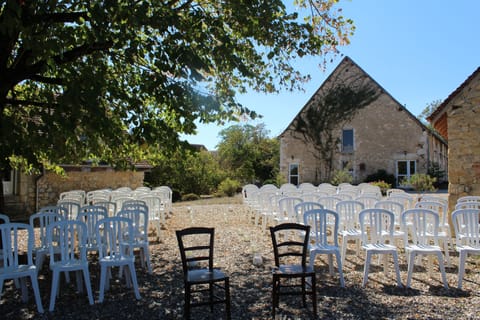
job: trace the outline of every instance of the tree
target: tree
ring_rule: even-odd
[[[269,132],[265,129],[265,125],[261,124],[254,126],[246,124],[247,125],[234,125],[221,131],[220,134],[221,140],[218,146],[218,155],[221,167],[231,174],[231,178],[235,178],[242,183],[249,183],[256,182],[263,183],[268,180],[275,180],[279,170],[279,141],[268,137]]]
[[[428,126],[428,123],[426,119],[432,114],[432,112],[436,110],[439,105],[443,102],[441,99],[436,99],[427,104],[426,106],[423,110],[417,117],[421,122]]]
[[[352,21],[342,17],[335,8],[336,0],[297,0],[299,8],[312,13],[302,21],[297,12],[289,12],[281,0],[226,1],[156,0],[81,1],[67,0],[38,1],[24,0],[1,0],[0,5],[0,170],[10,165],[33,171],[42,167],[53,168],[60,163],[79,163],[83,160],[104,161],[120,167],[128,167],[138,160],[157,160],[156,154],[174,150],[179,143],[179,133],[195,134],[195,120],[202,122],[221,122],[236,119],[241,115],[256,117],[255,113],[236,101],[235,94],[250,89],[266,92],[276,92],[283,89],[297,90],[309,77],[296,71],[290,62],[295,58],[309,55],[326,57],[328,53],[335,52],[338,45],[346,44],[353,31]]]
[[[330,181],[333,168],[333,164],[336,147],[339,141],[335,136],[335,129],[340,128],[346,123],[352,119],[358,111],[370,104],[378,98],[380,94],[379,90],[376,90],[373,85],[365,82],[365,77],[361,76],[355,76],[345,79],[332,79],[331,86],[325,89],[325,93],[319,97],[302,112],[298,116],[293,122],[294,130],[300,134],[299,138],[311,145],[310,149],[312,154],[318,161],[317,175],[320,181]]]

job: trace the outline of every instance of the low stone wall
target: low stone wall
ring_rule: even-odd
[[[124,171],[115,171],[89,171],[67,172],[65,177],[52,173],[47,173],[39,178],[37,182],[38,190],[35,190],[35,187],[29,189],[29,203],[28,208],[31,213],[41,207],[54,204],[58,201],[61,192],[73,190],[83,190],[86,192],[93,190],[107,188],[115,189],[121,187],[129,187],[133,189],[143,186],[144,172]],[[37,191],[38,193],[38,201],[37,198]]]

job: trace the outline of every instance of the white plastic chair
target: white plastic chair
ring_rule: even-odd
[[[0,224],[0,239],[3,245],[3,251],[4,259],[3,263],[0,267],[0,295],[2,294],[4,281],[9,279],[20,280],[22,295],[22,302],[28,302],[28,295],[26,283],[26,278],[30,278],[34,294],[38,312],[43,313],[44,311],[40,295],[40,292],[38,282],[38,270],[33,261],[33,250],[35,238],[32,226],[22,223],[8,223],[4,224]],[[19,243],[24,241],[25,235],[27,239],[27,260],[26,264],[23,264],[19,261],[20,253]],[[26,234],[22,230],[26,230]]]
[[[342,247],[341,249],[342,265],[344,265],[348,243],[349,240],[353,240],[356,242],[357,250],[357,255],[359,251],[361,236],[361,232],[359,222],[359,214],[364,208],[364,204],[361,202],[353,200],[339,201],[336,206],[336,211],[340,217],[340,221],[339,234],[342,238]]]
[[[366,251],[366,255],[364,267],[364,275],[362,285],[364,288],[367,282],[372,255],[377,254],[392,255],[396,274],[397,284],[399,287],[403,287],[401,280],[399,268],[397,247],[393,243],[393,239],[395,220],[394,214],[390,211],[384,209],[372,208],[367,208],[360,212],[359,217],[362,239],[362,248]],[[386,270],[386,258],[384,261],[384,270]]]
[[[294,206],[294,210],[296,218],[295,219],[296,222],[301,224],[304,223],[304,213],[311,210],[316,209],[322,209],[324,208],[321,204],[317,202],[308,201],[304,201],[299,203]]]
[[[72,201],[69,199],[62,199],[64,200],[60,200],[57,202],[57,206],[60,207],[64,208],[66,211],[64,218],[67,220],[76,220],[78,213],[79,212],[81,207],[81,203],[79,202]]]
[[[373,195],[366,195],[364,194],[356,198],[355,199],[355,200],[363,203],[365,209],[371,208],[375,208],[375,205],[378,200],[379,202],[379,198],[377,196]]]
[[[330,210],[334,211],[336,208],[336,204],[344,199],[341,198],[336,196],[330,195],[332,196],[327,196],[325,197],[321,196],[317,198],[316,202],[320,203],[324,208]]]
[[[108,217],[107,209],[105,207],[93,205],[89,205],[81,208],[76,220],[80,221],[86,225],[87,229],[86,244],[85,244],[87,255],[91,250],[98,253],[99,249],[99,244],[96,237],[96,232],[95,228],[98,221]]]
[[[7,215],[3,214],[0,214],[0,224],[10,223],[10,219]],[[0,263],[3,263],[3,249],[0,248]]]
[[[97,202],[93,202],[93,204],[92,205],[104,207],[107,211],[108,216],[111,217],[115,216],[118,210],[115,202],[107,201],[101,201]]]
[[[33,251],[35,258],[35,264],[39,272],[41,270],[46,256],[49,252],[47,237],[47,226],[55,222],[63,220],[64,218],[61,214],[54,212],[40,212],[34,214],[30,216],[29,221],[30,226],[35,229],[33,230],[38,230],[38,246],[34,246]]]
[[[407,210],[413,208],[414,204],[414,198],[409,194],[405,192],[406,193],[392,193],[389,197],[388,195],[387,200],[398,202],[402,204],[404,208],[404,210]]]
[[[138,199],[145,202],[148,208],[149,218],[149,224],[154,227],[157,239],[160,239],[161,233],[161,226],[166,223],[165,210],[164,205],[163,207],[161,199],[158,195],[152,194],[144,196]]]
[[[406,287],[410,287],[413,270],[415,262],[415,257],[418,255],[429,255],[429,261],[428,271],[431,278],[432,264],[432,256],[435,255],[438,259],[439,267],[444,287],[448,288],[442,251],[441,247],[438,244],[439,217],[437,213],[431,210],[419,208],[406,210],[402,214],[402,223],[405,228],[409,228],[405,232],[405,250],[407,254],[408,266],[408,274]],[[408,235],[411,235],[411,241],[409,241]]]
[[[132,250],[126,250],[125,246],[127,246],[134,241],[132,238],[123,238],[124,234],[134,234],[133,220],[122,217],[110,217],[105,219],[100,220],[95,228],[101,249],[99,252],[99,262],[101,271],[100,278],[99,303],[103,303],[105,290],[109,288],[110,276],[112,267],[128,267],[124,269],[127,287],[130,288],[133,283],[134,294],[137,300],[141,298],[139,291],[134,263],[134,256]]]
[[[457,199],[457,203],[468,202],[480,202],[480,196],[464,196]]]
[[[403,213],[404,209],[403,205],[399,202],[388,200],[381,200],[374,204],[374,208],[383,209],[387,210],[393,213],[395,218],[395,227],[393,233],[393,239],[396,243],[399,240],[404,241],[405,235],[404,229],[401,223],[401,214]]]
[[[449,251],[449,245],[453,248],[452,241],[452,237],[450,227],[446,218],[448,209],[445,204],[438,201],[420,201],[415,204],[415,208],[421,208],[428,209],[434,211],[438,214],[441,219],[439,223],[439,229],[438,233],[437,238],[442,242],[446,260],[447,266],[451,266]]]
[[[328,254],[329,271],[332,276],[333,274],[333,255],[335,255],[339,274],[341,287],[345,286],[342,268],[342,264],[339,245],[338,244],[338,228],[339,218],[338,214],[334,211],[326,209],[314,209],[304,213],[304,224],[311,226],[311,231],[313,243],[309,245],[310,257],[309,264],[312,269],[314,265],[316,255],[321,254]],[[329,236],[331,234],[331,239],[329,242]]]
[[[149,275],[152,271],[150,260],[150,255],[148,235],[148,209],[145,204],[143,207],[131,208],[126,207],[126,209],[122,210],[117,213],[117,217],[122,217],[130,219],[133,221],[133,233],[124,234],[124,239],[128,239],[128,241],[125,245],[125,248],[133,252],[136,247],[140,250],[140,260],[142,268],[147,268]]]
[[[59,292],[60,273],[63,272],[67,273],[71,271],[76,271],[77,287],[79,292],[83,292],[83,287],[81,279],[82,275],[87,292],[90,306],[94,303],[92,292],[88,267],[88,262],[86,253],[87,233],[87,227],[82,221],[68,220],[63,220],[49,225],[47,229],[47,240],[49,244],[50,256],[50,268],[53,274],[50,299],[49,312],[54,310],[56,297]],[[54,246],[59,248],[58,253],[54,251]]]
[[[274,219],[276,224],[279,224],[288,222],[297,223],[301,223],[302,221],[297,220],[297,215],[295,210],[295,206],[303,202],[303,199],[296,197],[284,197],[278,200],[278,214]]]
[[[452,214],[452,221],[457,239],[456,244],[456,249],[459,253],[458,289],[462,289],[462,282],[464,277],[466,260],[469,254],[476,255],[480,255],[480,209],[461,209],[459,210],[455,210]]]

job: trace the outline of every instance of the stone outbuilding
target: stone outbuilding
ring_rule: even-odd
[[[395,176],[398,186],[407,178],[416,173],[427,173],[429,166],[435,163],[446,172],[447,164],[447,144],[443,138],[428,128],[394,98],[350,58],[345,57],[292,121],[280,136],[280,171],[288,182],[295,184],[306,182],[316,183],[328,182],[335,170],[348,170],[353,177],[354,183],[362,183],[369,174],[375,174],[379,169]],[[305,134],[305,126],[319,128],[318,122],[335,113],[345,112],[344,104],[352,104],[350,112],[336,119],[334,124],[323,124],[323,128],[329,128],[327,132],[312,132],[317,136],[316,140]],[[319,140],[327,145],[326,140],[331,139],[330,150],[321,149],[314,143]],[[348,93],[351,88],[356,93],[353,102],[349,99]],[[322,114],[322,108],[330,108],[324,117],[315,115]],[[338,103],[334,109],[330,107],[329,103]],[[344,95],[343,100],[338,100],[339,95]],[[369,95],[360,96],[362,91]],[[354,104],[359,102],[358,107]]]
[[[437,107],[427,119],[444,139],[448,141],[449,208],[452,212],[459,197],[470,195],[480,195],[480,67],[478,67],[470,76]]]
[[[29,175],[16,170],[9,170],[3,174],[3,183],[5,206],[5,212],[13,221],[27,221],[29,216],[34,213],[40,208],[49,205],[54,205],[58,201],[60,193],[67,191],[80,189],[86,192],[93,190],[107,188],[114,189],[127,186],[134,189],[143,185],[145,170],[149,170],[151,166],[147,164],[142,164],[136,165],[136,171],[132,171],[116,170],[110,166],[106,165],[93,166],[89,164],[83,165],[62,165],[66,175],[59,175],[53,172],[47,171],[37,175]]]

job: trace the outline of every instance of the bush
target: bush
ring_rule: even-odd
[[[345,169],[343,170],[338,170],[334,171],[333,176],[330,183],[333,185],[338,185],[341,183],[351,183],[353,182],[353,178],[349,171]]]
[[[391,184],[388,183],[384,181],[376,181],[369,184],[376,186],[377,186],[381,189],[382,195],[386,196],[387,190],[391,188]]]
[[[182,196],[182,201],[189,201],[200,200],[200,196],[196,194],[192,193],[189,193]]]
[[[376,173],[368,175],[365,180],[365,182],[375,182],[382,181],[393,186],[394,186],[396,182],[395,180],[395,176],[392,174],[387,173],[386,170],[380,169],[376,171]]]
[[[402,184],[411,185],[414,190],[417,191],[436,191],[436,188],[434,186],[436,179],[435,177],[432,177],[426,174],[415,174],[411,176],[410,177],[410,178],[403,181]]]
[[[241,187],[241,183],[239,181],[228,178],[227,178],[221,182],[218,187],[218,193],[224,195],[231,197],[234,196]]]

